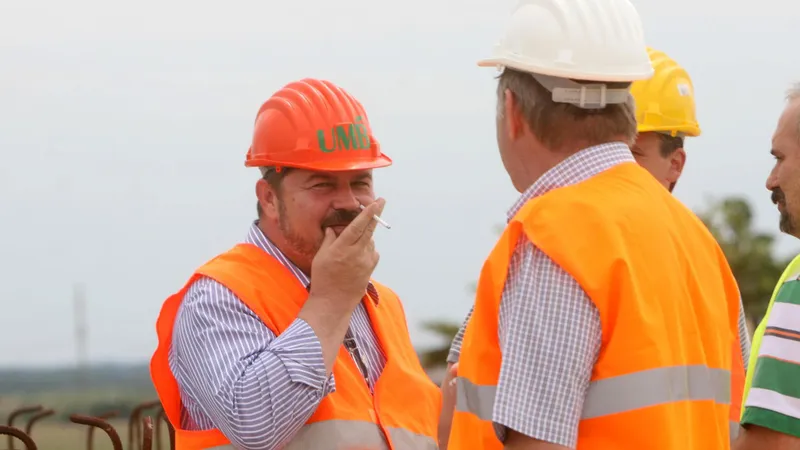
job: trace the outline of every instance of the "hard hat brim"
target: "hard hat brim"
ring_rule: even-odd
[[[245,167],[268,167],[273,166],[288,167],[313,171],[328,172],[335,172],[374,169],[391,166],[394,162],[387,155],[381,154],[378,158],[373,160],[327,161],[321,160],[298,163],[272,161],[265,159],[252,160],[245,163]]]
[[[685,127],[673,127],[667,126],[661,127],[644,125],[640,125],[636,127],[638,133],[652,132],[665,133],[677,132],[686,137],[697,137],[701,135],[701,129],[698,127],[687,126]]]
[[[583,71],[554,68],[541,65],[526,63],[504,56],[487,58],[479,60],[476,64],[480,67],[507,67],[524,72],[546,75],[556,77],[580,80],[606,82],[630,82],[649,79],[654,73],[653,67],[649,66],[649,70],[632,70],[627,73],[588,73]]]

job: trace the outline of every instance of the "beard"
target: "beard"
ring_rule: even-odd
[[[320,227],[322,232],[316,238],[312,239],[303,236],[293,228],[289,219],[286,209],[285,204],[281,201],[278,206],[279,218],[279,228],[288,243],[297,254],[312,260],[321,246],[325,229],[334,226],[347,226],[359,215],[360,211],[340,209],[335,210],[322,221]]]
[[[278,206],[279,212],[279,228],[287,242],[291,246],[293,251],[299,255],[309,259],[313,259],[320,247],[322,242],[322,236],[313,241],[305,238],[292,227],[288,217],[284,203],[280,202]]]
[[[772,192],[771,199],[773,203],[782,207],[782,211],[780,213],[779,227],[782,232],[795,236],[797,229],[787,207],[783,191],[779,188],[775,188]]]

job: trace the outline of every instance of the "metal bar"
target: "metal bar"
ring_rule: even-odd
[[[75,414],[69,416],[70,421],[74,423],[86,425],[99,428],[103,430],[108,435],[112,442],[113,450],[123,450],[122,443],[117,432],[113,426],[101,418]]]
[[[143,410],[152,408],[160,405],[160,401],[157,400],[153,401],[149,401],[143,402],[138,405],[131,411],[128,427],[128,449],[133,450],[137,449],[141,450],[140,432],[141,432],[139,428],[141,424],[140,420],[141,414]]]
[[[143,441],[142,450],[152,450],[152,444],[154,431],[153,428],[153,422],[150,416],[146,416],[143,420],[143,430],[144,428],[143,437]]]
[[[154,431],[154,435],[155,443],[156,450],[161,450],[162,445],[161,440],[161,427],[162,421],[167,421],[166,416],[163,407],[159,408],[159,409],[155,419]]]
[[[176,450],[176,446],[175,429],[173,425],[167,419],[167,423],[169,432],[170,447],[170,450]]]
[[[46,409],[35,414],[30,417],[27,424],[25,429],[25,433],[32,437],[32,428],[35,423],[40,420],[54,414],[54,410],[50,409]]]
[[[12,411],[9,415],[7,421],[7,426],[13,428],[13,423],[16,418],[21,415],[30,413],[37,412],[43,408],[40,404],[35,406],[24,406]],[[8,450],[15,450],[15,441],[13,436],[9,434],[8,441]]]
[[[0,425],[0,434],[4,435],[8,435],[10,440],[13,441],[15,437],[24,443],[26,450],[38,450],[37,446],[30,436],[21,430],[12,426],[8,426]]]
[[[170,446],[169,447],[170,450],[175,450],[175,435],[174,428],[166,415],[163,405],[159,410],[156,419],[155,425],[155,429],[156,449],[161,450],[161,436],[160,429],[162,421],[167,424],[167,429],[168,433]]]
[[[87,434],[87,450],[93,450],[93,436],[95,427],[88,427]],[[106,420],[114,417],[118,415],[118,411],[109,411],[104,413],[97,416],[98,418]]]

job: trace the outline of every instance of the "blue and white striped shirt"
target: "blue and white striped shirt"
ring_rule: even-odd
[[[181,428],[194,431],[218,429],[238,448],[249,450],[271,450],[285,445],[312,415],[323,398],[335,389],[333,375],[326,379],[321,345],[315,333],[306,322],[298,318],[277,337],[234,293],[216,281],[203,277],[194,282],[187,292],[177,313],[169,356],[169,365],[177,381],[183,406]],[[369,385],[372,389],[384,367],[386,358],[378,343],[364,305],[360,303],[352,313],[350,329],[367,370]],[[255,245],[281,262],[308,288],[310,280],[275,245],[270,242],[254,222],[251,226],[245,242]],[[367,291],[372,301],[379,301],[376,289],[370,284]]]

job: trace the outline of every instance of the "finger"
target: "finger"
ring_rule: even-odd
[[[380,198],[374,202],[366,206],[364,211],[371,210],[373,211],[373,214],[369,217],[373,218],[367,225],[366,228],[362,234],[361,239],[369,238],[371,239],[378,224],[377,219],[375,221],[373,216],[379,216],[381,215],[385,205],[385,199]]]
[[[450,376],[457,376],[458,367],[459,363],[457,362],[456,361],[448,370],[448,372]]]
[[[380,258],[380,254],[378,252],[374,252],[373,255],[373,265],[372,269],[374,270],[377,266],[379,262]]]
[[[380,199],[366,206],[359,214],[342,232],[339,237],[345,244],[351,245],[357,242],[366,234],[369,227],[372,226],[372,232],[377,223],[372,216],[382,209],[382,205],[386,202]],[[369,235],[370,237],[372,233],[370,230]],[[377,208],[381,205],[381,209]]]
[[[329,247],[336,239],[336,235],[332,228],[329,227],[324,229],[324,234],[322,242],[320,245],[320,250]]]
[[[381,198],[374,200],[373,204],[375,204],[378,209],[375,213],[379,218],[381,216],[385,206],[386,202],[386,200],[382,198]],[[365,205],[368,206],[370,205]]]

